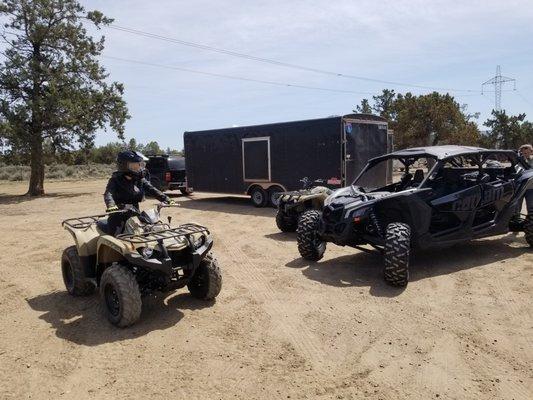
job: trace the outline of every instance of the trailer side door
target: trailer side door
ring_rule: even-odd
[[[270,137],[256,137],[254,138],[246,138],[242,139],[243,178],[245,182],[271,182],[271,168],[270,145]]]

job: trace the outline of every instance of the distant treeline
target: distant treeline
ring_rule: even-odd
[[[100,146],[87,146],[77,149],[64,149],[50,141],[46,141],[43,147],[45,164],[50,165],[54,164],[71,165],[98,164],[114,164],[116,159],[117,153],[125,149],[130,149],[138,151],[146,155],[165,154],[178,155],[182,155],[182,151],[168,148],[164,149],[154,140],[146,144],[138,143],[135,139],[131,139],[127,142],[113,142]],[[13,151],[8,147],[0,152],[0,163],[7,165],[29,165],[30,161],[29,152]]]

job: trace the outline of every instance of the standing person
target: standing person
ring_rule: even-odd
[[[145,164],[143,156],[137,152],[129,150],[120,152],[117,156],[117,170],[109,180],[104,195],[104,199],[108,213],[112,213],[108,218],[108,233],[115,235],[123,228],[123,225],[128,217],[126,214],[112,212],[124,209],[126,204],[130,204],[139,209],[139,203],[143,201],[146,193],[155,197],[160,201],[172,204],[176,203],[163,193],[155,188],[145,177]]]
[[[530,144],[525,144],[520,147],[519,152],[520,155],[529,166],[531,168],[533,168],[533,146]],[[526,191],[524,198],[526,202],[527,214],[533,217],[533,188]]]

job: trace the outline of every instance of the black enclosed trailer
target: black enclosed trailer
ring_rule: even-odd
[[[275,201],[277,192],[302,188],[302,179],[314,180],[321,179],[332,188],[344,186],[351,183],[369,159],[388,152],[388,132],[387,121],[380,117],[368,114],[350,114],[319,119],[190,132],[184,132],[184,148],[187,159],[186,168],[188,185],[196,191],[251,195],[255,206],[264,206]],[[384,169],[375,173],[376,186],[385,184],[388,172]]]

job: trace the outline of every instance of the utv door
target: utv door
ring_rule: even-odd
[[[456,191],[437,198],[430,201],[433,211],[430,226],[430,233],[436,238],[440,240],[456,240],[470,237],[474,218],[481,202],[482,194],[481,185],[475,184],[470,187],[459,189]]]

